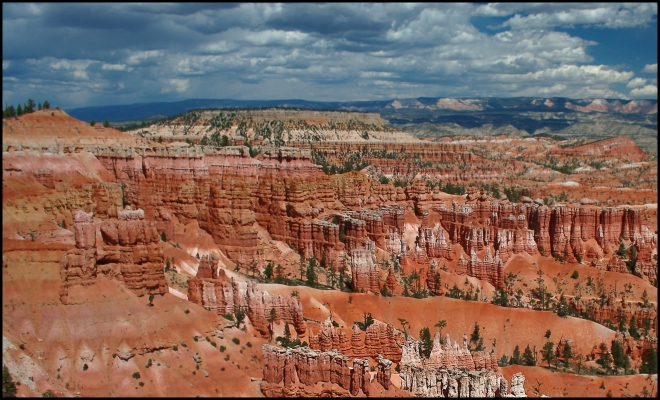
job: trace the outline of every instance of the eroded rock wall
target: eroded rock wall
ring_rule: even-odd
[[[306,328],[303,318],[303,309],[297,298],[292,296],[284,297],[280,295],[274,296],[264,291],[259,290],[254,282],[248,281],[246,290],[242,290],[232,283],[222,269],[216,278],[202,278],[198,276],[188,280],[188,298],[191,302],[199,304],[216,312],[220,315],[234,314],[238,307],[242,307],[254,328],[265,336],[269,334],[269,321],[271,309],[275,311],[275,323],[286,322],[291,324],[299,335],[305,334]]]
[[[145,221],[143,210],[121,210],[117,213],[118,219],[106,219],[100,226],[101,243],[97,243],[97,229],[92,214],[80,210],[74,214],[74,228],[76,248],[66,253],[61,259],[61,274],[62,282],[60,298],[63,303],[67,304],[68,288],[72,285],[88,285],[93,284],[98,274],[102,273],[123,281],[125,285],[139,296],[147,294],[165,294],[168,290],[163,271],[164,259],[160,235],[155,227],[155,223]]]

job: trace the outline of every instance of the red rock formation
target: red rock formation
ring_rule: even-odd
[[[570,298],[569,303],[572,309],[581,314],[589,315],[591,319],[602,323],[608,320],[616,325],[622,317],[628,323],[634,315],[637,327],[641,329],[644,325],[645,318],[649,320],[652,329],[657,329],[658,324],[656,307],[650,303],[646,305],[640,305],[636,303],[627,303],[624,296],[621,301],[617,301],[613,293],[610,293],[605,304],[601,306],[599,302],[595,300],[587,301]]]
[[[214,254],[210,254],[208,255],[204,255],[200,258],[200,262],[198,268],[196,277],[209,279],[213,278],[214,279],[218,277],[218,257]]]
[[[484,370],[478,371],[453,368],[448,369],[422,368],[412,365],[406,365],[401,368],[400,376],[401,380],[401,389],[409,391],[416,397],[483,397],[526,397],[524,389],[524,376],[520,373],[514,374],[511,379],[512,392],[510,396],[507,391],[508,383],[502,374],[496,374],[491,370]]]
[[[124,282],[126,286],[140,296],[147,294],[163,294],[167,292],[167,285],[164,278],[163,267],[164,261],[160,237],[153,224],[143,221],[144,213],[140,210],[118,211],[119,220],[107,220],[101,224],[101,236],[104,242],[97,246],[96,235],[96,226],[92,219],[92,215],[81,211],[76,212],[74,218],[74,227],[76,248],[63,256],[61,263],[61,272],[62,282],[60,300],[66,305],[69,286],[78,284],[83,285],[93,284],[98,273],[103,273],[114,277]]]
[[[386,390],[390,389],[391,381],[391,369],[392,361],[382,357],[379,353],[378,359],[377,372],[376,377],[376,381]]]
[[[485,258],[482,260],[477,257],[476,253],[473,248],[470,258],[466,260],[461,253],[461,255],[457,263],[456,272],[458,274],[466,274],[489,282],[496,287],[504,288],[504,281],[503,264],[498,251],[495,252],[495,257],[493,257],[489,248],[487,248]]]
[[[375,246],[374,242],[367,240],[365,244],[365,249],[358,249],[352,250],[351,255],[352,289],[356,292],[366,292],[379,293],[379,288],[378,277],[379,269],[375,255]]]
[[[292,324],[299,336],[305,334],[306,328],[303,318],[303,309],[297,298],[292,296],[284,298],[280,295],[274,296],[257,289],[257,285],[249,280],[247,290],[238,290],[229,280],[223,270],[220,270],[218,278],[214,279],[194,277],[188,280],[188,298],[191,302],[199,304],[216,312],[220,315],[224,315],[228,313],[235,313],[237,307],[243,307],[253,327],[263,335],[269,335],[268,327],[271,309],[275,310],[275,323],[286,322]]]
[[[392,360],[397,361],[401,360],[401,349],[399,344],[401,333],[396,330],[392,324],[387,324],[377,321],[368,327],[364,335],[357,325],[352,326],[351,338],[349,342],[347,335],[339,328],[333,327],[329,316],[321,325],[321,329],[318,334],[309,333],[310,348],[317,350],[327,350],[331,349],[343,351],[341,352],[355,357],[369,357],[376,359],[379,354]]]
[[[580,155],[616,157],[622,156],[633,157],[643,157],[647,154],[638,147],[630,137],[624,136],[619,136],[613,138],[602,140],[588,144],[566,149],[557,148],[557,152],[566,155]]]
[[[420,234],[418,240],[419,246],[425,250],[427,257],[432,258],[443,258],[447,260],[453,260],[453,252],[445,237],[445,233],[442,227],[439,227],[437,236],[434,235],[431,228],[420,228]]]
[[[118,215],[118,220],[109,219],[101,224],[101,234],[104,244],[98,248],[97,261],[102,272],[114,275],[125,282],[126,286],[141,296],[147,294],[165,294],[168,290],[163,271],[164,259],[161,238],[153,222],[144,221],[144,214],[142,210],[119,210]]]
[[[73,285],[79,285],[88,286],[95,282],[97,273],[96,258],[96,229],[92,217],[92,213],[88,214],[80,210],[74,214],[74,228],[76,248],[69,251],[63,255],[60,263],[62,283],[60,290],[60,299],[63,304],[67,304],[68,298],[68,288]]]
[[[397,285],[393,267],[390,267],[387,278],[386,279],[386,285],[387,289],[390,293],[394,293],[396,289]]]
[[[352,368],[349,364],[350,359],[337,351],[318,352],[307,348],[284,349],[265,344],[262,348],[264,363],[263,373],[265,382],[272,386],[266,386],[265,396],[275,393],[282,393],[280,389],[277,389],[271,385],[279,385],[284,381],[284,387],[290,387],[297,382],[306,386],[312,386],[320,382],[329,382],[349,391],[353,396],[363,393],[368,396],[371,394],[371,377],[368,359],[354,358]],[[382,374],[383,380],[387,374],[387,370],[384,366]]]

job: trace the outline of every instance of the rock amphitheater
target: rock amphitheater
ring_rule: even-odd
[[[19,387],[19,395],[34,396],[51,389],[57,396],[235,396],[500,397],[605,395],[602,391],[582,392],[594,379],[617,394],[634,396],[657,387],[657,374],[645,374],[649,358],[657,353],[657,202],[657,184],[645,179],[657,172],[657,162],[623,136],[585,145],[561,147],[548,138],[524,138],[423,141],[390,127],[375,113],[272,110],[253,111],[195,111],[126,133],[77,121],[60,110],[46,110],[3,120],[3,362]],[[566,190],[567,177],[544,164],[546,157],[586,164],[600,162],[610,166],[596,172],[569,174],[577,186]],[[639,187],[620,184],[631,176],[624,163],[639,163]],[[521,156],[521,147],[537,146],[538,154]],[[629,367],[617,370],[619,347]],[[544,356],[549,343],[558,350],[554,356]],[[511,359],[525,351],[524,362]]]

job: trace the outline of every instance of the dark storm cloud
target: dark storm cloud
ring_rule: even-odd
[[[612,29],[656,24],[657,6],[653,4],[434,4],[264,4],[260,3],[178,4],[61,4],[3,3],[3,101],[15,103],[30,98],[45,98],[66,107],[91,105],[176,100],[195,97],[256,99],[303,98],[314,100],[362,100],[398,97],[487,95],[494,96],[534,95],[580,97],[657,96],[657,72],[625,70],[592,58],[587,49],[600,43],[552,28],[581,25]],[[483,33],[470,22],[473,17],[500,19],[500,32]],[[622,94],[611,87],[627,87],[631,91]],[[652,66],[658,60],[650,59],[644,62]]]

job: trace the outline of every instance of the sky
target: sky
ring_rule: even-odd
[[[2,32],[3,104],[24,104],[28,98],[64,108],[179,100],[195,98],[257,100],[298,99],[321,101],[351,101],[425,97],[540,97],[657,99],[657,62],[658,32],[656,3],[552,3],[346,4],[205,3],[125,4],[3,3]]]

